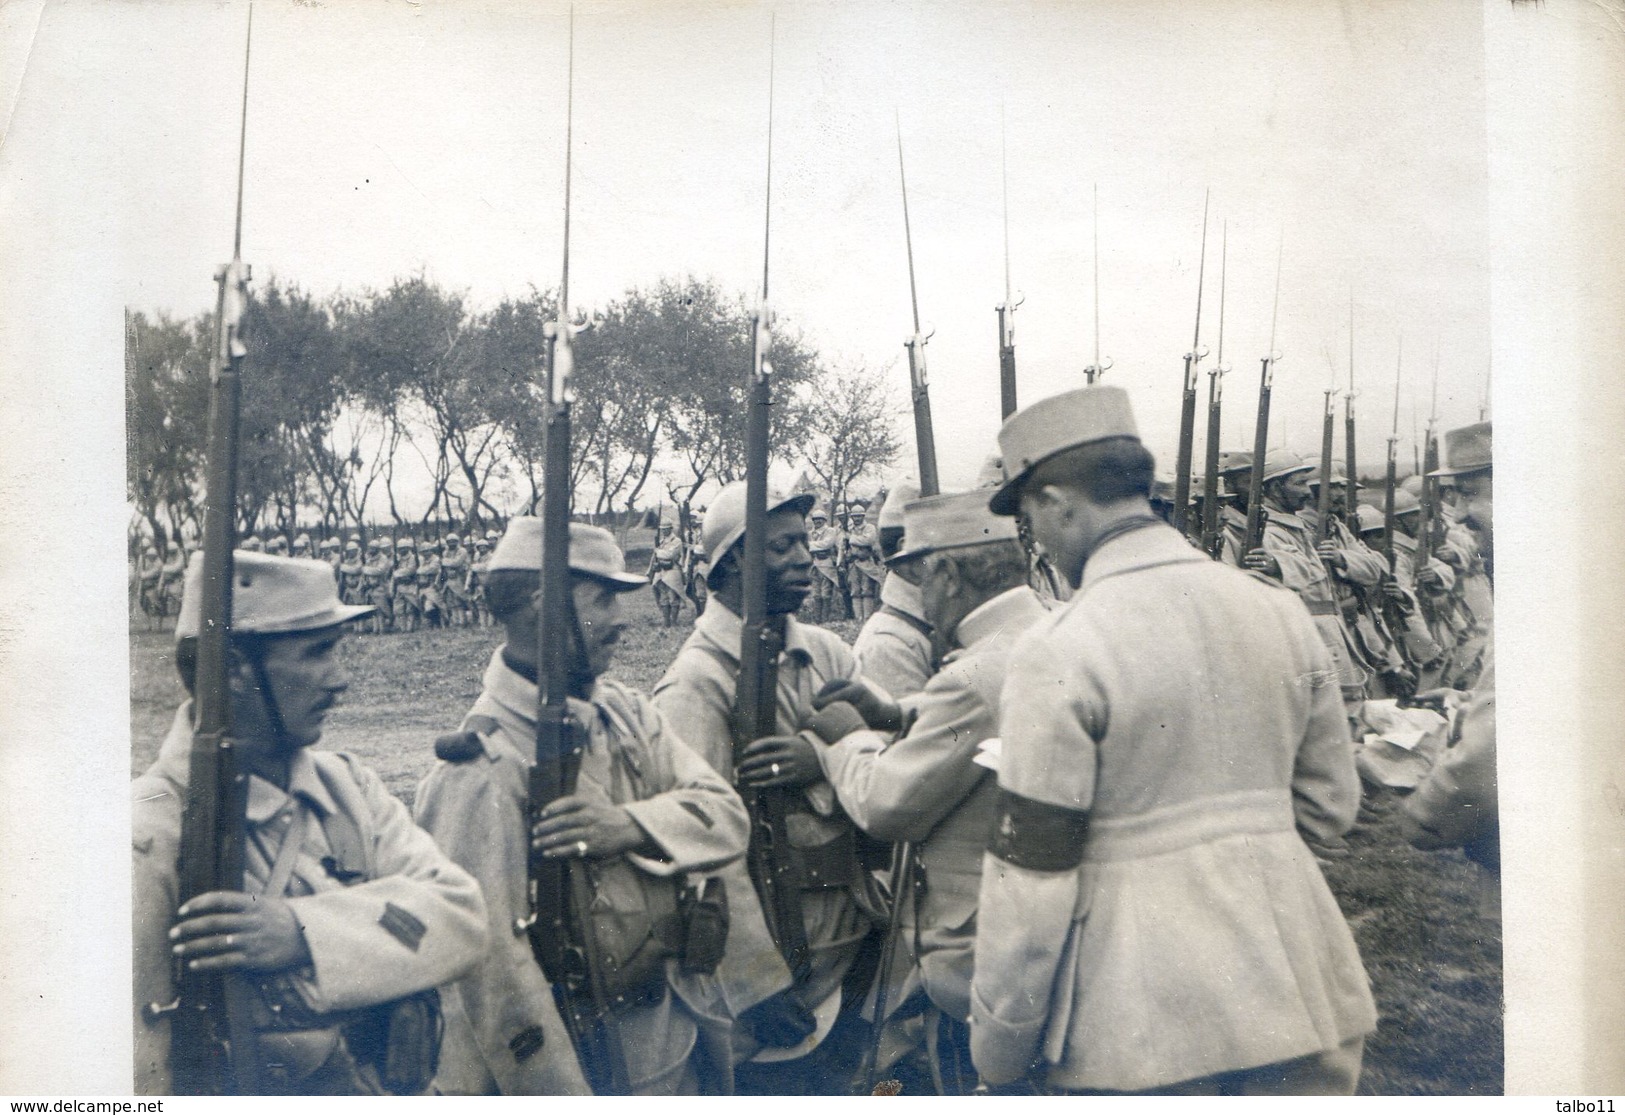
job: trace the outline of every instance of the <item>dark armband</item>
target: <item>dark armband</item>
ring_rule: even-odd
[[[1073,869],[1081,863],[1088,822],[1088,812],[1040,802],[1000,788],[995,823],[988,850],[999,859],[1014,866],[1029,870],[1054,872]]]

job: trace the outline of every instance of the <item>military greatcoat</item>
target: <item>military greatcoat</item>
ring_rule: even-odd
[[[1330,657],[1298,598],[1263,579],[1206,559],[1171,528],[1156,523],[1111,538],[1090,555],[1074,598],[1028,630],[1013,651],[1001,699],[1000,819],[983,869],[972,1003],[972,1055],[982,1076],[995,1084],[1017,1078],[1037,1059],[1049,1084],[1063,1088],[1136,1091],[1335,1050],[1375,1028],[1374,1004],[1352,935],[1301,833],[1324,840],[1352,827],[1360,800],[1348,729]]]

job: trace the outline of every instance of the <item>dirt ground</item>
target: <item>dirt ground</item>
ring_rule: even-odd
[[[1419,853],[1402,841],[1390,813],[1350,836],[1355,855],[1326,866],[1327,878],[1352,926],[1374,988],[1380,1014],[1379,1030],[1368,1040],[1360,1091],[1365,1095],[1499,1095],[1503,1089],[1502,978],[1500,924],[1476,914],[1474,866],[1457,853]],[[351,670],[351,688],[329,716],[323,747],[353,752],[376,769],[393,791],[410,805],[416,783],[435,761],[431,750],[435,736],[454,729],[479,690],[480,675],[499,639],[497,630],[461,629],[347,638],[339,649]],[[132,776],[150,764],[184,694],[171,663],[171,635],[147,631],[144,618],[132,617]],[[613,672],[639,688],[651,689],[687,634],[687,626],[664,631],[648,593],[628,597],[632,622]],[[850,642],[857,625],[845,622],[834,628]]]

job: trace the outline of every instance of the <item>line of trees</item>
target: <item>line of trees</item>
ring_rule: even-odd
[[[484,311],[421,275],[395,280],[387,289],[319,298],[278,278],[259,285],[248,308],[237,519],[240,533],[322,524],[329,530],[386,522],[401,530],[442,522],[480,530],[539,503],[544,440],[537,377],[545,349],[543,323],[556,316],[556,292],[535,290]],[[576,510],[603,518],[668,499],[686,511],[705,488],[743,476],[750,304],[690,276],[627,292],[594,315],[595,327],[578,337],[571,467]],[[188,320],[126,312],[127,485],[139,532],[158,542],[201,534],[212,310]],[[778,383],[772,441],[775,461],[801,467],[837,500],[898,460],[903,447],[883,380],[889,368],[829,367],[793,327],[775,322],[773,361]],[[428,475],[427,501],[420,481],[404,482],[406,470]],[[422,470],[401,469],[415,458]]]

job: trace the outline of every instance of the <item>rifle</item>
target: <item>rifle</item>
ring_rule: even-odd
[[[1227,252],[1227,220],[1222,224],[1221,255],[1221,286],[1217,353],[1214,367],[1209,372],[1210,384],[1207,434],[1205,447],[1204,498],[1202,529],[1202,548],[1210,557],[1217,558],[1222,548],[1219,517],[1218,494],[1219,445],[1221,436],[1221,379],[1227,370],[1222,363]]]
[[[216,273],[217,303],[210,372],[211,385],[202,568],[203,595],[197,649],[195,718],[178,857],[178,907],[211,891],[241,891],[244,883],[247,782],[232,735],[232,705],[229,672],[242,363],[247,352],[242,335],[251,270],[241,259],[242,209],[252,14],[250,7],[245,53],[233,259]],[[144,1012],[149,1023],[171,1014],[170,1062],[175,1093],[183,1095],[260,1094],[260,1067],[251,1009],[255,990],[239,973],[199,973],[175,962],[176,999],[170,1004],[149,1004]]]
[[[569,679],[581,652],[581,638],[574,607],[569,563],[571,410],[573,399],[573,336],[584,328],[570,322],[568,301],[573,107],[573,9],[570,17],[562,269],[557,318],[543,325],[548,357],[542,386],[545,393],[541,571],[540,578],[536,750],[527,785],[526,838],[548,804],[575,791],[587,734],[568,707]],[[631,1093],[614,1004],[606,988],[604,962],[589,920],[596,886],[585,860],[547,858],[532,849],[527,870],[528,916],[517,922],[515,930],[527,932],[537,962],[548,979],[580,1065],[596,1095]]]
[[[1093,189],[1093,287],[1094,329],[1094,363],[1084,368],[1086,385],[1093,385],[1114,363],[1108,359],[1103,363],[1100,356],[1099,330],[1098,219],[1098,183]]]
[[[1000,343],[1001,418],[1007,418],[1017,410],[1016,366],[1013,321],[1014,312],[1025,299],[1012,299],[1009,254],[1008,208],[1008,190],[1003,111],[1001,105],[1001,179],[1003,187],[1004,258],[1005,268],[1005,300],[996,306]]]
[[[1359,534],[1358,503],[1355,494],[1358,478],[1356,463],[1356,421],[1354,401],[1356,395],[1354,379],[1354,334],[1353,295],[1351,290],[1349,320],[1349,389],[1345,399],[1345,439],[1346,469],[1350,484],[1350,496],[1346,513],[1346,524],[1352,533]]]
[[[1319,478],[1320,486],[1317,504],[1317,518],[1315,541],[1317,545],[1326,541],[1330,533],[1330,505],[1332,468],[1335,434],[1335,409],[1334,404],[1335,388],[1328,388],[1324,393],[1325,397]]]
[[[1274,352],[1277,327],[1282,255],[1284,251],[1284,237],[1278,249],[1277,276],[1275,290],[1269,352],[1261,359],[1261,372],[1252,467],[1249,482],[1249,500],[1245,533],[1241,553],[1245,555],[1260,546],[1264,519],[1263,498],[1262,494],[1267,448],[1268,426],[1274,367],[1281,357]]]
[[[899,114],[897,121],[899,165],[914,331],[904,342],[908,353],[921,492],[921,498],[940,494],[929,396],[924,347],[934,333],[921,333],[908,209],[906,184]]]
[[[771,321],[768,298],[770,252],[773,61],[771,45],[762,293],[752,316],[752,346],[746,440],[746,522],[742,553],[742,626],[739,673],[732,718],[735,766],[742,761],[745,750],[757,740],[777,733],[777,664],[785,642],[785,617],[768,616],[765,542],[773,368],[770,361]],[[791,857],[785,818],[793,791],[783,787],[758,788],[736,785],[750,816],[751,832],[746,865],[759,898],[769,933],[798,984],[810,970],[810,955],[801,903],[801,880],[797,862]]]
[[[1205,270],[1205,250],[1208,219],[1208,195],[1205,193],[1202,244],[1200,257],[1195,332],[1191,351],[1186,354],[1183,381],[1181,420],[1176,462],[1174,501],[1170,522],[1181,534],[1185,534],[1191,483],[1192,453],[1196,400],[1196,365],[1206,354],[1200,348],[1199,339],[1203,278]]]

